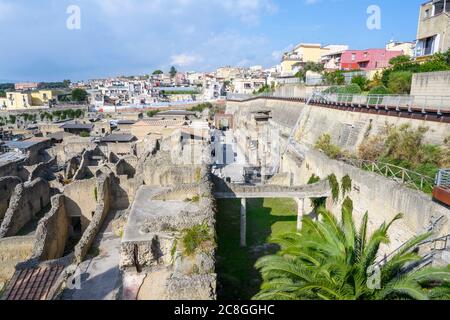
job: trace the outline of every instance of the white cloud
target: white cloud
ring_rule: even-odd
[[[292,44],[290,44],[282,50],[277,50],[272,52],[272,58],[276,61],[280,61],[283,56],[284,53],[291,51],[294,49],[294,45]]]
[[[189,67],[193,65],[193,64],[201,61],[202,60],[199,56],[185,53],[181,54],[172,55],[171,58],[171,64],[176,66],[183,67]]]

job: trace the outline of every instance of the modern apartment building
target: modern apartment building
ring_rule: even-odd
[[[384,49],[368,49],[366,50],[349,50],[345,51],[342,55],[341,62],[341,69],[346,70],[358,70],[369,71],[381,69],[389,67],[389,61],[396,56],[402,55],[405,53],[402,51],[392,51]]]
[[[447,51],[450,47],[450,0],[433,0],[425,3],[421,6],[418,24],[417,37],[417,42],[415,52],[415,56],[417,60],[425,60],[430,56],[436,53]]]

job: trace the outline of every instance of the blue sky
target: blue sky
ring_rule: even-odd
[[[156,69],[168,70],[172,64],[180,70],[210,71],[222,65],[262,65],[266,67],[277,64],[282,52],[301,42],[348,44],[354,49],[381,47],[392,38],[403,41],[415,40],[419,7],[423,0],[199,0],[0,0],[0,82],[11,81],[56,81],[64,79],[79,80],[125,74],[147,74]],[[81,30],[68,30],[65,23],[69,16],[66,12],[68,5],[78,5],[81,10]],[[378,5],[381,9],[381,30],[370,30],[366,27],[367,9],[371,5]]]

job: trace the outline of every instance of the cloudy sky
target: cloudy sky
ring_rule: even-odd
[[[156,69],[168,70],[172,64],[182,71],[196,70],[208,71],[223,65],[238,65],[242,66],[261,65],[268,67],[278,63],[282,52],[301,42],[349,44],[354,49],[382,47],[391,39],[410,41],[415,39],[419,6],[425,0],[200,0],[0,0],[0,82],[11,81],[56,81],[64,79],[78,80],[126,74],[147,74]],[[373,3],[381,8],[381,30],[370,30],[366,27],[367,9]],[[66,8],[76,4],[81,10],[81,28],[73,30],[67,28],[68,13]]]

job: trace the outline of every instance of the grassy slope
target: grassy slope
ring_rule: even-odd
[[[276,252],[278,248],[270,244],[270,236],[276,234],[295,231],[297,215],[297,207],[295,201],[288,199],[252,199],[248,201],[247,218],[247,248],[239,248],[239,231],[240,223],[239,219],[240,205],[240,200],[218,200],[219,212],[217,216],[217,231],[219,248],[217,254],[217,272],[219,276],[218,294],[220,299],[224,300],[237,299],[249,299],[258,292],[261,281],[258,271],[253,266],[259,257]]]

